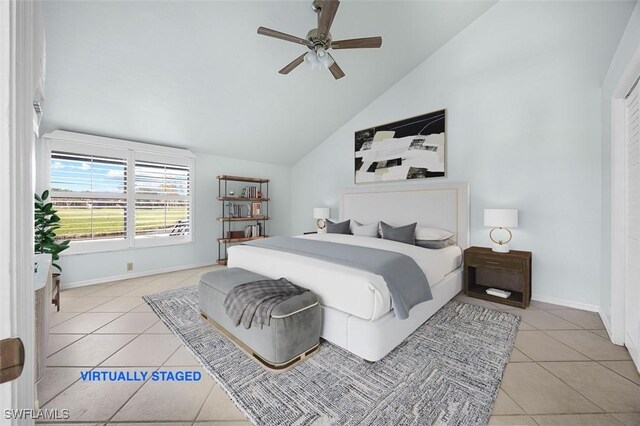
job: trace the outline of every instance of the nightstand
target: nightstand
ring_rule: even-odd
[[[464,291],[468,296],[503,304],[524,308],[529,306],[531,298],[531,275],[532,253],[527,251],[517,251],[513,250],[508,253],[495,253],[490,248],[478,247],[470,247],[464,251]],[[512,294],[507,298],[503,298],[487,294],[485,290],[491,287],[508,291]]]

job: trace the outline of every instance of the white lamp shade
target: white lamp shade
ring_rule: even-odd
[[[330,208],[315,208],[313,209],[314,219],[325,219],[330,217]]]
[[[484,225],[488,227],[501,228],[518,228],[518,209],[484,209]]]

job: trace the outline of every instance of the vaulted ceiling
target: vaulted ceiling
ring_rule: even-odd
[[[293,164],[492,6],[494,1],[342,1],[331,31],[335,39],[382,35],[382,49],[343,50],[334,52],[334,57],[347,75],[336,82],[327,70],[313,71],[303,64],[286,76],[278,74],[278,70],[306,50],[302,46],[257,35],[256,30],[260,25],[303,37],[315,26],[316,14],[310,9],[311,1],[151,1],[133,2],[109,1],[66,2],[52,0],[44,2],[47,39],[47,72],[43,124],[43,131],[60,129],[188,148],[198,152],[282,164]]]

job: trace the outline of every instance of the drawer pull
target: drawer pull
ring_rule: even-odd
[[[486,263],[496,265],[501,265],[501,263],[500,262],[492,261],[485,261]]]

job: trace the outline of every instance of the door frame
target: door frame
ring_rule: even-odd
[[[36,1],[9,0],[0,2],[0,197],[4,202],[0,214],[0,223],[6,224],[0,231],[0,337],[5,338],[10,336],[21,337],[25,348],[25,366],[19,379],[0,385],[0,404],[3,409],[34,409],[34,362],[35,358],[34,337],[33,211],[34,169],[34,156],[35,140],[33,128],[33,102],[37,64],[40,55],[34,52],[37,34],[41,34],[40,21],[40,3]],[[9,424],[24,424],[24,420],[12,419]]]
[[[626,110],[625,97],[629,93],[640,74],[640,47],[638,47],[624,73],[618,83],[612,95],[611,122],[611,276],[611,309],[610,336],[613,343],[620,345],[625,344],[626,328],[625,296],[626,292],[625,274],[626,260]],[[636,365],[640,365],[640,360],[636,359]]]

